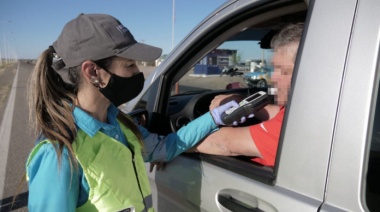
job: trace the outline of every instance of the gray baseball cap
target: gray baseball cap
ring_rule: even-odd
[[[160,57],[162,49],[141,43],[136,41],[130,31],[126,27],[122,25],[120,21],[110,15],[102,14],[80,14],[79,16],[66,24],[57,40],[53,44],[54,50],[59,58],[64,64],[60,65],[59,69],[66,67],[74,67],[79,65],[86,60],[92,60],[94,61],[113,56],[118,56],[139,61],[152,61]]]

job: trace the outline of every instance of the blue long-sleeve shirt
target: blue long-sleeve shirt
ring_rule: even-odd
[[[68,149],[64,147],[60,165],[58,162],[57,154],[52,143],[45,143],[34,156],[27,169],[29,178],[29,194],[28,207],[29,211],[73,211],[87,201],[89,192],[89,187],[79,163],[78,171],[70,166]],[[217,128],[210,114],[206,113],[179,130],[177,133],[172,133],[166,136],[160,136],[156,134],[148,132],[143,126],[138,127],[143,136],[144,148],[144,158],[146,162],[159,161],[168,161],[172,159],[176,156],[192,147],[213,130]],[[127,141],[121,130],[116,118],[118,110],[115,106],[111,105],[108,110],[108,123],[101,122],[91,116],[76,106],[73,113],[77,127],[81,129],[90,136],[94,136],[96,132],[100,131],[128,146]]]

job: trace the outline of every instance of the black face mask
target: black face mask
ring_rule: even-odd
[[[140,72],[140,73],[131,77],[121,77],[117,75],[110,73],[111,75],[110,79],[106,87],[102,88],[98,90],[110,101],[117,107],[124,103],[125,103],[136,97],[142,91],[144,84],[144,77],[143,73]]]

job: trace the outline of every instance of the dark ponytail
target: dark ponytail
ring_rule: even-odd
[[[35,128],[36,132],[52,142],[57,152],[59,162],[62,155],[63,147],[66,146],[71,154],[71,159],[73,158],[72,143],[76,135],[76,128],[72,112],[76,95],[77,85],[69,84],[65,82],[62,78],[52,67],[53,59],[54,57],[52,48],[49,48],[40,55],[29,81],[29,113],[31,126]],[[70,160],[70,165],[72,168],[73,162]]]

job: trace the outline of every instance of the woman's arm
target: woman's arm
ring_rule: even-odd
[[[28,183],[29,187],[28,210],[32,212],[35,211],[75,211],[77,206],[79,191],[79,180],[77,172],[70,167],[68,151],[64,148],[61,159],[61,165],[58,164],[58,158],[55,149],[51,143],[44,143],[33,157],[27,166]]]
[[[139,128],[143,136],[144,140],[144,157],[145,161],[149,162],[162,161],[169,161],[181,153],[186,151],[195,145],[205,137],[211,132],[217,128],[217,126],[214,121],[210,113],[209,112],[194,120],[174,133],[171,133],[166,136],[161,136],[154,133],[149,133],[146,129],[141,126]]]

